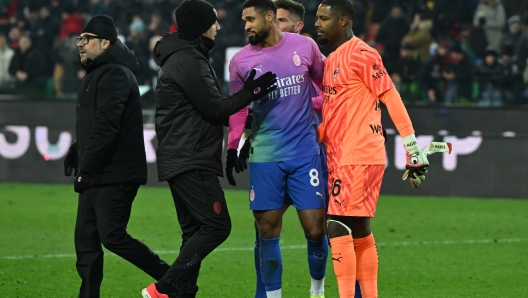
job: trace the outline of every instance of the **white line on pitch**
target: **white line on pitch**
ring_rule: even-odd
[[[384,246],[409,246],[432,245],[470,244],[479,244],[502,243],[516,243],[528,241],[528,239],[521,239],[516,238],[512,239],[494,239],[472,240],[455,240],[433,241],[400,242],[385,243],[381,242],[375,244],[379,247]],[[72,258],[76,256],[75,254],[46,254],[44,255],[36,255],[14,256],[3,256],[2,258],[7,260],[30,259],[59,258]],[[220,247],[213,252],[247,251],[253,251],[253,247]],[[307,245],[282,245],[280,250],[301,249],[305,249]],[[174,254],[179,252],[179,250],[167,250],[163,251],[154,251],[159,254]],[[114,253],[107,253],[107,255],[116,256]]]

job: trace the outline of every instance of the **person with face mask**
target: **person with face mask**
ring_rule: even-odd
[[[171,191],[182,233],[182,243],[178,257],[161,279],[141,291],[144,298],[195,297],[198,290],[197,280],[202,261],[229,236],[231,229],[231,221],[223,191],[217,176],[223,176],[222,161],[223,125],[231,114],[235,113],[255,100],[265,96],[276,89],[276,75],[268,71],[255,79],[256,71],[252,72],[242,83],[242,89],[228,97],[222,97],[217,79],[209,60],[209,51],[214,47],[216,34],[220,29],[215,8],[205,0],[184,0],[175,11],[178,28],[176,33],[166,33],[157,43],[154,49],[154,59],[161,69],[158,73],[155,128],[158,142],[157,157],[158,177],[160,181],[167,181]]]
[[[76,268],[82,281],[78,298],[92,298],[100,296],[100,287],[103,276],[103,260],[104,254],[101,244],[113,253],[125,259],[139,268],[156,280],[160,279],[170,267],[144,244],[128,235],[126,228],[130,218],[132,205],[139,186],[147,183],[147,169],[139,88],[134,74],[138,69],[138,64],[134,55],[117,37],[117,32],[112,18],[105,15],[97,15],[92,18],[83,29],[81,35],[75,39],[79,52],[81,63],[87,72],[80,88],[77,101],[76,142],[70,147],[64,163],[66,177],[75,174],[74,189],[79,194],[77,216],[75,230]]]

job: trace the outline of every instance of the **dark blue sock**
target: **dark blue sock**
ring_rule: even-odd
[[[326,273],[326,266],[328,254],[328,241],[326,233],[321,240],[315,241],[308,239],[307,240],[308,261],[310,274],[313,279],[320,280],[324,278]]]
[[[265,286],[262,280],[261,276],[260,255],[260,238],[258,228],[255,228],[256,234],[256,238],[254,246],[254,261],[256,273],[256,289],[255,298],[266,298],[266,293]]]
[[[261,237],[260,246],[260,253],[261,277],[263,282],[265,286],[266,291],[273,291],[281,289],[282,277],[282,259],[279,242],[280,237],[275,237],[277,238],[263,239]]]

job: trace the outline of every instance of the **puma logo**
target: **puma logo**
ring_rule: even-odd
[[[258,71],[262,73],[262,65],[263,67],[262,63],[258,68],[253,68],[253,69]]]
[[[343,207],[342,204],[343,201],[341,201],[341,202],[336,199],[333,200],[337,203],[342,207]]]
[[[336,261],[341,263],[341,258],[343,257],[333,258],[332,256],[332,260]]]
[[[316,195],[321,196],[322,199],[323,197],[323,196],[320,192],[316,192]]]

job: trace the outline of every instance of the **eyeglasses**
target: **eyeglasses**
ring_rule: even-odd
[[[101,38],[97,36],[86,35],[81,37],[77,37],[75,38],[75,42],[76,46],[80,40],[84,46],[85,45],[89,43],[91,39],[101,39]]]

